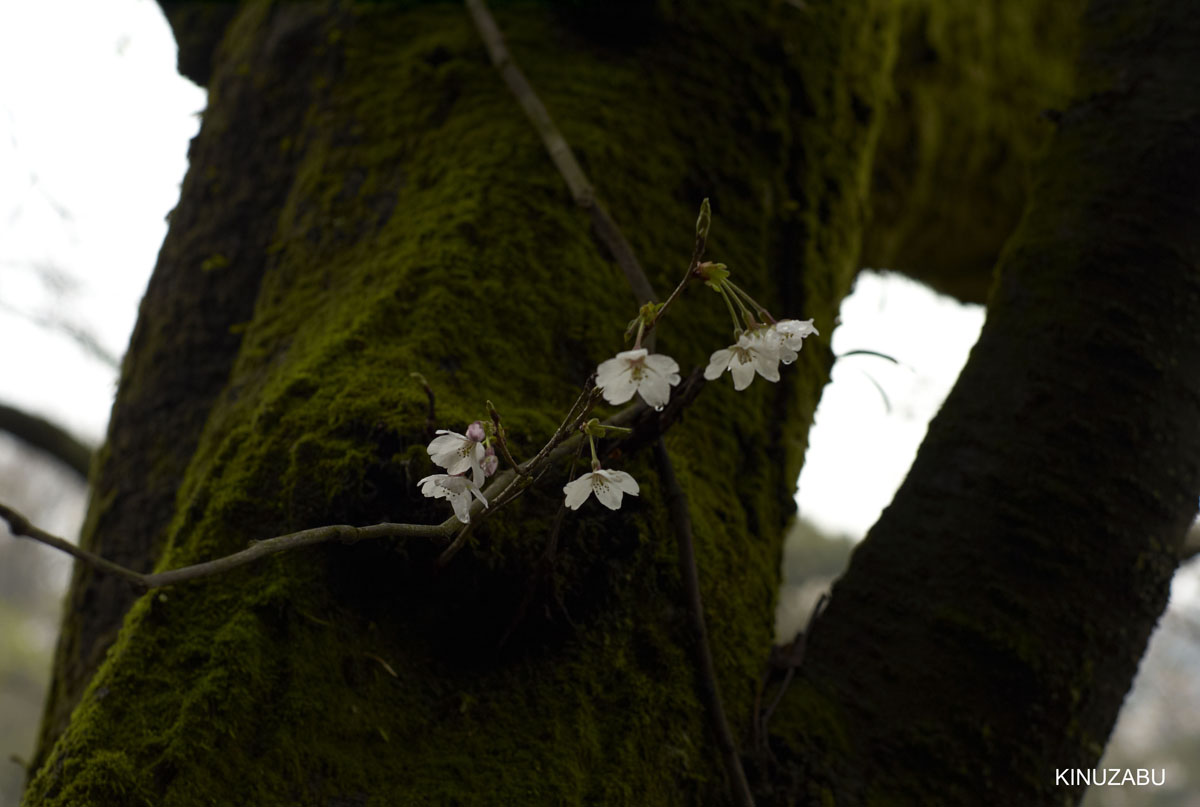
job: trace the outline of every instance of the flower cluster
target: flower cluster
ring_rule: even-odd
[[[677,361],[642,346],[644,334],[652,330],[690,280],[699,279],[722,296],[733,322],[734,343],[712,353],[703,376],[712,381],[729,371],[736,391],[747,389],[756,375],[774,383],[780,379],[779,365],[795,363],[805,338],[818,333],[811,320],[777,319],[730,279],[731,273],[724,264],[700,261],[712,219],[707,198],[702,204],[696,227],[696,249],[687,273],[665,303],[645,303],[626,331],[627,339],[637,330],[632,349],[622,351],[597,365],[595,383],[607,404],[625,404],[638,395],[649,406],[661,411],[671,399],[671,389],[682,381]],[[428,476],[419,481],[424,496],[449,500],[459,521],[468,523],[475,498],[489,506],[481,490],[484,480],[496,472],[499,461],[491,444],[496,439],[506,461],[515,462],[509,454],[499,416],[488,402],[494,428],[490,438],[481,421],[470,424],[465,435],[442,430],[428,446],[429,456],[447,472]],[[591,446],[592,470],[562,487],[566,506],[575,511],[594,493],[601,505],[614,510],[620,508],[624,494],[639,495],[639,484],[629,473],[601,468],[594,439],[613,431],[628,431],[600,425],[596,418],[581,427]],[[501,494],[499,502],[510,498]]]
[[[465,435],[445,430],[437,430],[437,435],[427,448],[428,454],[435,463],[445,469],[447,473],[430,475],[421,479],[418,483],[424,496],[432,498],[443,498],[449,501],[459,522],[468,523],[470,519],[470,508],[474,497],[487,507],[488,503],[481,490],[484,480],[498,469],[498,459],[486,436],[481,421],[476,421],[468,427]]]
[[[810,320],[780,320],[768,326],[761,326],[741,331],[736,343],[713,353],[704,373],[705,379],[714,380],[728,370],[733,377],[735,390],[741,391],[750,385],[756,373],[769,381],[775,382],[779,380],[779,363],[790,364],[796,360],[804,337],[818,333]]]

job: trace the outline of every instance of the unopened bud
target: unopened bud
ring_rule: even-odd
[[[486,437],[481,421],[475,421],[467,428],[466,435],[468,438],[476,442],[482,442]]]
[[[709,199],[705,198],[701,204],[700,210],[696,225],[696,235],[698,240],[706,240],[708,236],[711,220],[711,209]]]

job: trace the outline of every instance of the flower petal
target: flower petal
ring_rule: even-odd
[[[592,474],[588,473],[571,482],[564,486],[563,491],[565,495],[565,504],[569,509],[577,510],[592,492],[591,478]]]
[[[602,387],[614,382],[619,375],[629,367],[627,363],[618,358],[610,358],[600,363],[597,368],[597,385]]]
[[[471,495],[465,490],[462,492],[449,497],[457,519],[464,524],[469,523],[470,519],[470,511],[472,500]]]
[[[640,489],[638,484],[634,477],[627,472],[619,471],[606,471],[605,473],[611,483],[627,494],[634,495],[638,495]]]
[[[446,493],[439,483],[448,476],[444,474],[435,474],[422,478],[417,484],[420,486],[421,492],[424,496],[434,498],[444,498]]]
[[[458,448],[466,438],[461,435],[443,430],[437,432],[441,436],[437,437],[429,444],[427,451],[434,462],[444,467],[443,459],[448,460],[457,455]]]
[[[642,380],[637,390],[646,404],[657,409],[665,406],[670,397],[670,386],[666,378],[661,376],[650,376]]]
[[[606,507],[612,510],[620,509],[622,497],[621,489],[607,480],[605,471],[592,474],[593,489],[598,500]]]
[[[779,357],[759,354],[754,357],[754,367],[758,374],[770,381],[777,382],[780,378],[778,366]]]
[[[714,380],[720,376],[729,366],[734,353],[731,349],[720,349],[711,354],[709,365],[705,368],[704,377],[708,380]]]
[[[645,359],[645,365],[653,372],[665,376],[676,375],[677,379],[674,383],[678,383],[678,375],[680,368],[676,361],[670,357],[663,354],[650,354]]]
[[[730,370],[733,375],[735,390],[740,391],[746,389],[752,381],[755,375],[755,369],[753,361],[748,359],[744,360],[740,357],[730,364]]]
[[[604,399],[611,404],[623,404],[632,399],[638,388],[630,372],[615,377],[606,384],[601,384],[598,376],[597,385],[601,387]]]

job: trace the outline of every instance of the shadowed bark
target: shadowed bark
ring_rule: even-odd
[[[781,737],[803,767],[823,758],[835,793],[855,804],[888,799],[919,804],[935,782],[941,803],[1055,804],[1082,796],[1082,789],[1057,786],[1055,769],[1091,769],[1098,761],[1152,630],[1162,612],[1200,487],[1200,337],[1189,324],[1200,301],[1200,186],[1187,179],[1200,174],[1200,27],[1188,3],[1165,1],[1132,5],[1095,0],[1086,15],[1077,100],[1063,114],[1024,220],[1006,249],[982,334],[893,503],[855,553],[809,643],[808,663]],[[828,712],[825,726],[797,746],[815,710]],[[805,750],[835,736],[841,745],[834,753]]]
[[[597,362],[615,353],[634,304],[457,4],[273,5],[242,7],[219,35],[181,36],[189,17],[172,8],[183,64],[208,82],[211,102],[127,360],[85,534],[88,546],[137,568],[167,568],[239,550],[249,541],[322,524],[441,520],[446,513],[413,486],[433,469],[425,451],[427,399],[409,373],[422,372],[436,391],[440,426],[459,430],[495,401],[519,456],[537,449]],[[1103,37],[1144,20],[1111,21],[1097,3],[1081,101],[1067,113],[1036,200],[1007,256],[989,327],[900,496],[861,549],[809,643],[805,668],[770,724],[773,759],[751,759],[761,803],[977,803],[976,768],[1001,804],[1049,802],[1045,766],[1094,763],[1161,605],[1200,472],[1183,410],[1195,400],[1196,348],[1180,309],[1196,297],[1186,273],[1195,198],[1159,194],[1171,160],[1194,167],[1185,114],[1196,107],[1182,64],[1188,25],[1152,30],[1126,48]],[[661,484],[645,451],[607,459],[638,477],[643,494],[617,513],[586,507],[565,522],[551,580],[533,579],[567,470],[485,525],[446,569],[433,567],[441,545],[416,541],[313,549],[139,598],[102,575],[77,573],[28,804],[721,804],[728,792],[690,665],[686,613]],[[1038,105],[1059,102],[1075,24],[1063,13],[1063,51],[1028,50],[1056,81],[1030,89],[991,34],[1044,43],[1045,19],[925,6],[864,2],[753,10],[729,3],[683,13],[641,6],[633,17],[519,4],[497,10],[509,44],[662,295],[687,263],[698,199],[713,198],[711,252],[778,315],[814,317],[822,333],[777,386],[712,384],[666,439],[691,514],[717,674],[736,732],[748,731],[757,682],[767,659],[782,533],[818,394],[829,373],[828,333],[858,265],[870,206],[892,256],[937,255],[936,241],[917,238],[900,199],[959,165],[958,201],[1015,221],[1023,179],[993,173],[995,153],[1020,166],[1039,138]],[[994,86],[1016,124],[993,132],[979,158],[917,159],[868,193],[879,144],[896,64],[906,64],[901,30],[934,32]],[[954,103],[965,94],[950,65],[920,78],[920,126],[902,102],[885,119],[928,153],[968,153],[979,123]],[[726,340],[725,311],[699,288],[658,333],[658,348],[690,369]],[[977,278],[1007,233],[991,225],[945,247],[946,266],[969,248]],[[1130,153],[1154,182],[1130,189]],[[928,190],[913,194],[917,210],[939,206]],[[1173,43],[1149,60],[1148,42]]]

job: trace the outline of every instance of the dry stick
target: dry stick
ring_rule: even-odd
[[[551,119],[547,110],[507,51],[502,34],[482,0],[466,0],[467,7],[494,65],[537,130],[550,157],[566,182],[576,204],[589,211],[595,231],[622,269],[640,305],[654,299],[654,292],[638,262],[632,248],[606,210],[596,198],[594,190],[574,156],[570,147]]]
[[[756,697],[754,733],[754,744],[756,749],[762,750],[766,741],[768,724],[773,714],[780,704],[798,668],[803,664],[808,642],[815,624],[829,601],[829,594],[822,593],[810,613],[804,630],[796,635],[790,643],[782,648],[773,648],[766,677],[770,678],[771,666],[776,665],[785,669],[784,677],[770,706],[764,711],[759,711],[761,704],[761,698],[767,682],[765,678]]]
[[[529,476],[528,472],[517,463],[513,457],[507,444],[506,434],[501,422],[500,414],[489,399],[486,403],[493,425],[497,446],[502,457],[522,476]]]
[[[7,521],[14,535],[29,538],[69,554],[96,568],[123,578],[142,589],[151,589],[224,573],[264,557],[304,546],[333,541],[352,543],[362,540],[389,537],[446,537],[453,533],[457,520],[451,518],[439,525],[424,525],[383,523],[362,527],[347,525],[331,525],[313,528],[256,542],[246,549],[215,560],[156,573],[143,574],[114,563],[36,527],[25,516],[0,502],[0,517]]]
[[[455,540],[459,548],[465,543],[470,523],[464,527],[453,515],[440,524],[426,525],[387,522],[361,527],[349,525],[326,525],[255,542],[247,549],[210,561],[156,573],[144,574],[115,563],[37,527],[23,514],[0,502],[0,518],[6,521],[15,536],[26,537],[71,555],[97,569],[116,575],[145,590],[221,574],[264,557],[304,546],[334,541],[349,543],[370,539],[403,537],[448,538],[458,531],[462,534]],[[573,413],[584,407],[574,420],[565,420],[537,457],[524,466],[532,472],[559,459],[575,447],[575,443],[565,438],[576,429],[595,401],[596,391],[589,384],[571,409]],[[607,421],[606,425],[623,426],[645,416],[648,408],[640,402],[623,409]],[[485,495],[506,494],[517,475],[510,469],[498,475],[484,491]],[[498,498],[488,515],[515,496],[504,499]],[[476,501],[471,514],[478,514],[483,505]]]
[[[566,182],[577,205],[589,210],[597,234],[620,265],[639,303],[644,304],[654,299],[654,292],[629,244],[618,227],[595,197],[595,193],[565,139],[553,123],[546,109],[507,51],[499,28],[481,0],[464,0],[494,64],[536,128],[551,158]],[[753,800],[722,708],[707,641],[698,587],[688,585],[694,596],[689,596],[688,605],[692,620],[701,627],[697,637],[704,691],[710,694],[710,714],[739,805],[753,805]],[[672,508],[680,541],[680,558],[685,578],[695,581],[697,577],[694,553],[691,549],[690,519],[684,502],[681,515],[678,508]],[[673,301],[695,270],[704,246],[704,238],[699,232],[693,260],[684,279],[667,302]],[[672,466],[660,439],[660,462],[664,475],[674,479]],[[652,349],[654,336],[651,332],[645,345]],[[687,521],[681,526],[678,520],[681,516]],[[686,548],[682,535],[687,534]]]
[[[676,478],[662,437],[655,443],[655,454],[665,492],[666,503],[674,526],[679,547],[679,560],[688,604],[689,624],[695,643],[701,674],[701,690],[713,719],[718,745],[732,779],[731,786],[737,803],[743,807],[753,807],[754,801],[724,711],[708,640],[701,599],[689,510],[686,497]]]
[[[546,545],[538,563],[538,568],[513,618],[497,643],[497,650],[501,649],[523,620],[536,594],[538,578],[544,574],[553,588],[553,579],[550,573],[557,550],[559,535],[567,513],[565,501],[557,511],[551,525]],[[574,480],[578,462],[582,454],[583,442],[580,440],[569,470],[568,485]]]
[[[137,585],[148,588],[143,574],[126,568],[85,550],[63,539],[41,530],[24,516],[6,505],[0,502],[0,517],[5,520],[14,536],[29,538],[62,551],[88,563],[93,566],[123,578]]]

